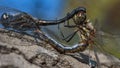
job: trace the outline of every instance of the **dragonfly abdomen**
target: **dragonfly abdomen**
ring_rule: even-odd
[[[89,44],[88,44],[86,40],[86,42],[82,42],[72,46],[64,46],[64,45],[59,43],[53,39],[49,36],[47,35],[46,39],[43,41],[49,42],[47,43],[52,44],[50,45],[58,51],[58,52],[63,53],[70,53],[81,52],[85,50]]]

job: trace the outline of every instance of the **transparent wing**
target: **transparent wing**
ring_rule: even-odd
[[[110,54],[118,58],[120,58],[120,45],[119,41],[120,39],[120,35],[116,35],[108,33],[104,31],[102,31],[100,25],[98,21],[96,21],[94,26],[95,26],[97,32],[96,35],[95,42],[96,46],[95,44],[96,48],[100,49],[98,50],[103,52],[102,53],[106,54]]]
[[[44,32],[47,33],[48,35],[51,36],[53,39],[55,39],[57,42],[65,44],[66,46],[71,46],[79,42],[79,38],[77,34],[76,33],[74,37],[72,37],[72,34],[74,34],[74,30],[75,30],[75,28],[67,28],[67,27],[64,27],[64,24],[66,24],[66,22],[65,23],[62,23],[58,25],[53,25],[53,26],[51,25],[51,26],[45,26],[45,27],[42,27],[44,33]],[[72,20],[69,20],[69,22],[70,24],[73,24],[73,21]],[[70,37],[72,37],[72,39],[68,42],[64,41],[70,39]],[[63,38],[63,35],[64,35],[64,38]],[[61,34],[61,33],[63,33]],[[62,35],[62,34],[64,34]]]

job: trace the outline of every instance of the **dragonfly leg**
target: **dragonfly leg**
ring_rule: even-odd
[[[69,20],[67,20],[64,22],[64,27],[71,28],[75,28],[77,26],[75,25],[70,25]],[[68,18],[70,14],[69,12],[67,15],[67,19],[68,19]],[[73,22],[75,22],[74,20]],[[73,18],[72,17],[72,19],[73,19]],[[65,25],[65,23],[66,23],[66,24]]]
[[[75,35],[78,31],[76,31],[74,32],[66,37],[67,38],[62,39],[65,40],[67,42],[69,42]],[[67,39],[69,40],[66,40]]]
[[[89,49],[89,58],[88,58],[89,60],[89,64],[90,68],[96,68],[97,64],[96,62],[92,60],[92,56],[90,56],[90,46]]]
[[[75,35],[78,31],[78,30],[75,31],[71,34],[66,37],[65,37],[63,33],[59,27],[59,24],[58,27],[59,31],[60,29],[60,33],[63,38],[63,40],[66,40],[64,41],[69,42]]]
[[[59,26],[59,25],[58,23],[58,28],[62,37],[63,37],[63,41],[64,39],[67,43],[68,42],[73,38],[77,31],[74,31],[72,34],[68,35],[65,39],[65,37]],[[69,24],[69,20],[68,20],[64,22],[64,27],[71,28],[75,28],[77,26],[75,25],[71,25]],[[67,16],[69,16],[68,13]],[[65,24],[66,23],[68,24]]]

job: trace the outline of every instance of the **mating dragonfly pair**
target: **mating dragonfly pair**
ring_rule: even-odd
[[[97,44],[94,41],[95,36],[96,32],[96,30],[92,24],[92,23],[89,22],[89,20],[86,20],[86,8],[82,7],[79,7],[75,9],[70,13],[67,14],[64,18],[57,20],[48,21],[35,18],[28,14],[24,12],[14,9],[13,9],[6,7],[0,7],[0,13],[1,17],[0,18],[0,22],[5,29],[10,29],[20,32],[27,32],[31,31],[33,34],[33,36],[38,37],[44,41],[49,43],[50,44],[57,50],[59,51],[57,52],[64,53],[71,53],[83,51],[90,45]],[[57,42],[52,38],[42,32],[41,31],[41,26],[43,26],[58,25],[62,23],[64,23],[64,27],[69,28],[75,28],[74,32],[66,37],[63,34],[61,30],[60,31],[60,32],[63,37],[63,41],[64,39],[67,43],[68,42],[74,37],[77,32],[81,40],[76,45],[69,47],[67,47],[63,45],[62,44]],[[69,21],[71,18],[74,23],[74,25],[71,25],[69,22]]]
[[[24,12],[20,12],[19,10],[19,12],[16,10],[11,10],[15,12],[14,13],[12,12],[8,12],[11,11],[7,8],[5,8],[3,9],[7,11],[3,13],[2,13],[1,17],[0,22],[4,27],[5,28],[11,28],[18,31],[27,31],[31,30],[35,32],[41,33],[42,32],[38,30],[40,30],[40,26],[44,26],[55,25],[62,23],[66,23],[64,22],[67,21],[72,18],[74,23],[76,24],[74,25],[70,25],[68,21],[66,25],[64,25],[64,27],[71,28],[76,28],[76,31],[75,29],[74,33],[67,37],[65,38],[70,38],[66,41],[69,42],[76,33],[78,33],[81,39],[81,41],[76,45],[72,47],[65,47],[62,45],[58,44],[55,46],[54,46],[59,52],[64,53],[73,52],[84,51],[88,45],[93,43],[94,41],[91,39],[94,37],[95,31],[94,26],[93,28],[92,24],[87,21],[86,20],[86,9],[84,7],[80,7],[75,9],[71,12],[72,13],[67,14],[67,16],[59,20],[56,20],[51,22],[38,19],[35,18]]]

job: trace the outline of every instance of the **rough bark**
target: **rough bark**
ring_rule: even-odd
[[[6,30],[4,29],[0,29],[0,68],[89,68],[88,61],[88,52],[87,50],[82,53],[65,54],[61,54],[58,52],[47,43],[41,40],[38,40],[37,44],[35,39],[36,38],[34,38],[30,36],[18,33],[11,31]],[[113,64],[108,57],[102,54],[100,52],[99,55],[98,54],[101,64],[102,68],[119,68],[119,65],[113,65]],[[115,58],[113,60],[116,62],[120,62],[120,60],[119,60]],[[92,58],[94,59],[94,56],[93,52],[91,52]],[[95,61],[93,59],[94,63]]]

